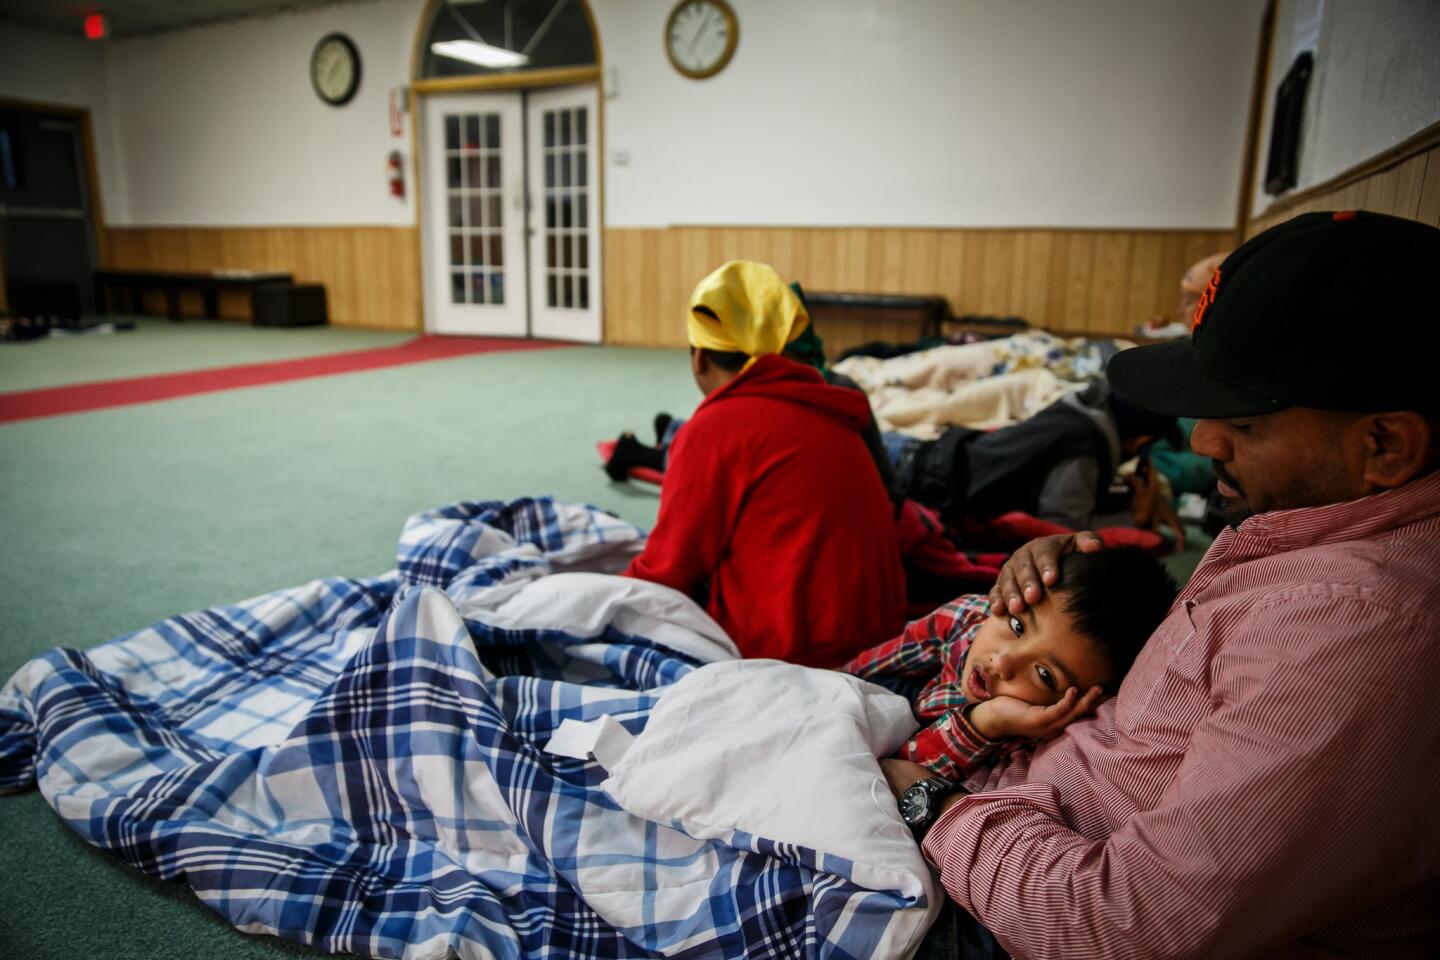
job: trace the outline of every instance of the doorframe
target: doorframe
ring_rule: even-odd
[[[96,268],[103,269],[110,266],[108,228],[104,219],[90,108],[0,96],[0,108],[13,111],[61,116],[76,120],[80,130],[91,217],[91,230],[95,246]],[[4,249],[0,244],[0,309],[6,309],[8,305],[4,281]]]
[[[444,0],[426,0],[416,25],[412,46],[410,72],[411,82],[406,92],[410,126],[411,155],[409,164],[415,199],[414,240],[413,247],[417,276],[425,276],[424,237],[425,224],[419,130],[422,106],[421,98],[427,94],[502,91],[593,83],[597,91],[596,129],[598,210],[599,222],[600,269],[603,273],[609,263],[606,238],[605,139],[605,93],[602,80],[604,61],[600,35],[589,0],[577,0],[589,25],[596,58],[594,66],[549,69],[499,74],[440,78],[423,78],[418,75],[424,59],[424,41],[437,10]],[[419,317],[421,330],[427,334],[425,292],[422,279]],[[607,312],[602,298],[600,305],[600,344],[606,342]],[[602,297],[608,288],[602,278]]]

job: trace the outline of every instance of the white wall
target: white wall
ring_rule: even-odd
[[[1221,227],[1231,226],[1262,0],[731,0],[741,24],[738,51],[728,69],[706,81],[687,80],[669,67],[661,36],[673,0],[591,0],[606,63],[618,79],[618,96],[606,100],[606,222],[617,227],[680,224]],[[116,138],[99,149],[109,179],[104,194],[111,223],[141,225],[412,224],[414,183],[404,203],[386,195],[383,164],[391,148],[409,154],[410,139],[389,136],[387,93],[408,81],[410,50],[423,0],[378,0],[104,44]],[[348,33],[360,48],[365,76],[356,99],[339,110],[322,104],[308,85],[308,60],[315,41],[333,29]]]
[[[124,219],[124,179],[112,121],[112,106],[105,68],[105,45],[84,40],[21,28],[9,23],[0,23],[0,97],[63,106],[89,108],[101,197],[106,221]]]
[[[415,24],[422,6],[417,0],[388,0],[342,5],[113,42],[108,54],[123,161],[127,174],[128,225],[408,225],[414,222],[414,183],[403,201],[388,195],[385,162],[391,150],[400,149],[409,165],[410,137],[394,138],[389,133],[389,90],[407,83]],[[349,34],[361,54],[362,80],[355,98],[339,108],[322,103],[311,88],[308,71],[311,51],[320,38],[333,30]]]
[[[1440,2],[1429,0],[1279,0],[1264,124],[1257,161],[1257,181],[1264,180],[1275,92],[1299,51],[1313,48],[1315,61],[1304,109],[1295,193],[1323,182],[1392,147],[1440,120]],[[1253,209],[1257,214],[1276,198],[1263,194],[1263,182],[1257,182]],[[1309,22],[1319,15],[1318,35]]]
[[[670,223],[859,225],[1229,227],[1233,222],[1262,5],[1259,0],[1014,0],[807,0],[731,0],[740,24],[738,49],[729,67],[708,81],[687,80],[668,66],[661,31],[673,0],[595,0],[606,62],[617,70],[619,96],[607,102],[607,223],[626,227]],[[629,166],[615,166],[616,151],[629,153]]]

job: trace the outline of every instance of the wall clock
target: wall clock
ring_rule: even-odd
[[[733,56],[738,40],[738,20],[726,0],[682,0],[672,10],[665,27],[666,51],[671,63],[678,72],[690,78],[701,79],[715,75],[727,65]]]
[[[357,47],[345,34],[332,33],[323,37],[314,48],[310,63],[310,76],[313,87],[322,101],[334,106],[340,106],[352,99],[358,89],[361,77],[361,63]]]

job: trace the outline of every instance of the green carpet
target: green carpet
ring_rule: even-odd
[[[405,517],[419,509],[453,501],[544,494],[595,504],[641,526],[653,525],[659,499],[650,491],[606,481],[593,444],[627,428],[646,438],[657,410],[687,415],[699,400],[683,350],[577,347],[526,353],[494,353],[0,425],[0,528],[6,536],[0,574],[0,679],[46,648],[87,647],[179,612],[204,608],[330,575],[369,576],[393,568],[395,542]],[[233,930],[179,885],[152,882],[113,856],[86,846],[33,791],[0,799],[0,956],[30,960],[93,955],[107,960],[272,957],[315,952]],[[326,329],[272,330],[222,323],[141,320],[133,333],[0,345],[0,391],[318,354],[399,343],[409,335]],[[1176,558],[1184,574],[1199,552]]]
[[[0,678],[53,646],[89,647],[177,612],[203,608],[329,575],[371,575],[393,568],[395,543],[405,517],[419,509],[461,499],[503,498],[544,493],[595,504],[648,528],[659,506],[655,494],[606,480],[593,444],[628,428],[645,435],[657,409],[687,414],[699,400],[683,351],[618,348],[567,348],[525,353],[493,353],[0,426],[0,525],[8,541],[0,564]],[[34,791],[0,800],[0,953],[2,957],[223,958],[276,956],[309,951],[233,930],[179,885],[157,883],[77,839]],[[93,379],[297,356],[399,342],[404,335],[255,329],[238,325],[158,322],[130,334],[0,345],[0,391]]]
[[[193,320],[174,322],[159,318],[140,316],[119,318],[136,324],[132,331],[0,344],[0,391],[16,391],[84,382],[288,359],[395,345],[414,338],[414,332],[380,331],[318,327],[256,329],[247,325],[223,321]]]

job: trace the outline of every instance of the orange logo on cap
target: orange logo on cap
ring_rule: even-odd
[[[1192,333],[1200,326],[1207,310],[1213,303],[1217,293],[1221,275],[1218,266],[1214,271],[1196,306],[1192,319],[1191,328]]]

